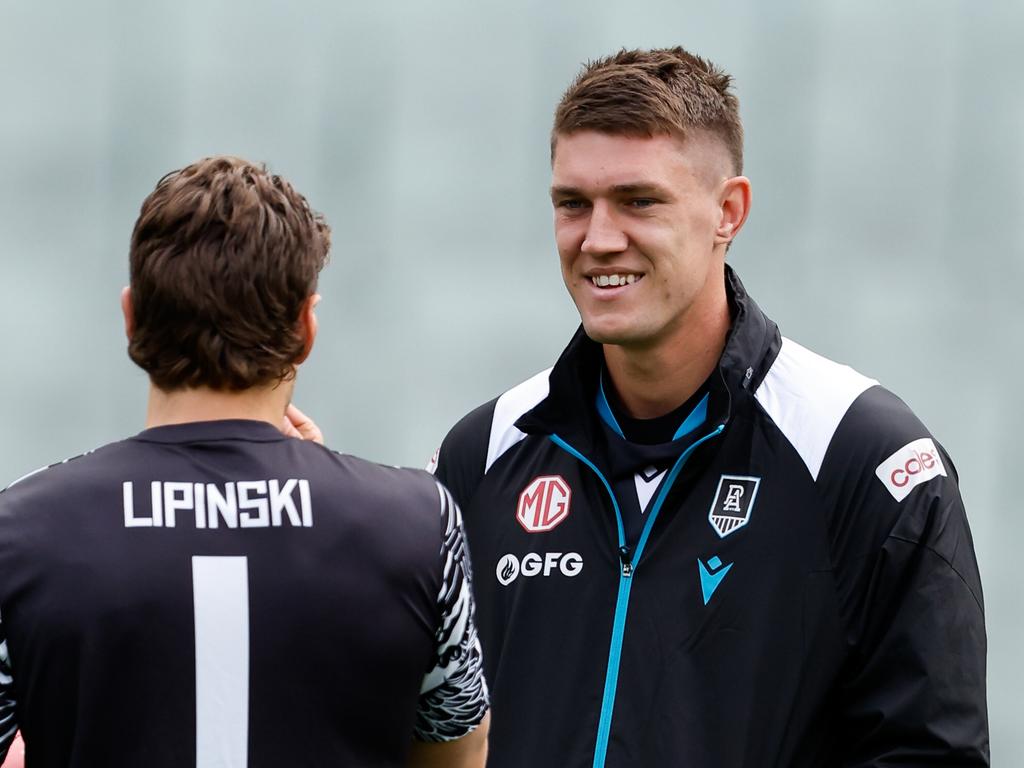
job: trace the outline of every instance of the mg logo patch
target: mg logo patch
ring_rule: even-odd
[[[527,532],[534,533],[547,532],[555,528],[569,515],[571,491],[566,481],[560,476],[541,476],[534,479],[522,492],[519,497],[516,515],[518,522]]]
[[[723,538],[744,526],[748,523],[760,483],[760,478],[742,476],[722,475],[708,515],[709,522],[718,535]]]
[[[435,475],[439,462],[439,455],[440,447],[434,453],[425,468],[426,471],[432,475]]]

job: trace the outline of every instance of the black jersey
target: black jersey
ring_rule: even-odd
[[[465,735],[481,721],[487,706],[459,513],[446,490],[425,473],[380,466],[283,436],[266,422],[217,421],[155,428],[22,479],[0,496],[0,758],[17,726],[24,734],[29,765],[129,767],[403,766],[412,739],[445,740]]]

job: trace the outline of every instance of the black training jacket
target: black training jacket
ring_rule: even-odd
[[[701,433],[685,441],[644,508],[642,534],[630,545],[624,538],[620,505],[607,476],[609,441],[595,406],[602,357],[600,348],[579,330],[555,366],[468,414],[447,436],[436,458],[436,472],[462,507],[475,569],[479,623],[493,708],[489,768],[608,766],[612,768],[988,765],[983,599],[975,556],[951,458],[903,402],[872,380],[783,338],[729,269],[727,283],[734,323],[711,388]]]

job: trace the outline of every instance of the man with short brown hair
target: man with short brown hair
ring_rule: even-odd
[[[31,766],[279,768],[290,765],[482,768],[485,761],[488,707],[459,511],[447,491],[426,473],[379,466],[282,435],[298,366],[308,357],[316,335],[317,277],[327,258],[330,229],[288,182],[243,159],[214,156],[167,175],[144,202],[131,239],[131,281],[122,298],[130,355],[151,377],[145,431],[24,478],[0,494],[0,761],[20,726]],[[314,436],[295,412],[290,425]]]
[[[327,262],[331,231],[321,216],[311,211],[305,199],[285,180],[237,157],[212,157],[166,175],[144,202],[132,235],[130,253],[131,285],[123,293],[131,359],[148,373],[155,389],[166,393],[199,387],[214,391],[236,392],[253,387],[275,386],[294,377],[295,366],[305,360],[315,332],[314,308],[318,275]]]
[[[481,635],[498,722],[492,732],[490,768],[525,766],[799,768],[805,766],[988,765],[985,689],[985,633],[980,580],[954,468],[948,455],[904,403],[876,382],[787,340],[753,301],[725,259],[751,208],[751,183],[742,174],[742,128],[730,77],[704,59],[676,49],[624,51],[588,64],[557,106],[551,146],[554,225],[563,277],[583,324],[553,367],[472,411],[449,432],[432,464],[462,507],[474,559]]]

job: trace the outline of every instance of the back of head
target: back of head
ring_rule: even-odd
[[[588,130],[617,135],[648,137],[663,134],[671,134],[685,140],[693,131],[705,131],[719,138],[729,152],[735,176],[742,173],[743,149],[743,134],[738,101],[731,88],[732,78],[712,63],[679,47],[669,49],[627,50],[588,63],[565,92],[556,110],[551,140],[552,158],[555,152],[558,136]]]
[[[130,253],[132,316],[129,356],[150,375],[153,384],[165,391],[198,387],[235,391],[288,379],[305,350],[306,341],[299,318],[307,299],[315,292],[318,274],[326,262],[330,241],[329,227],[287,180],[243,159],[222,156],[207,158],[164,176],[144,202],[132,235]]]

